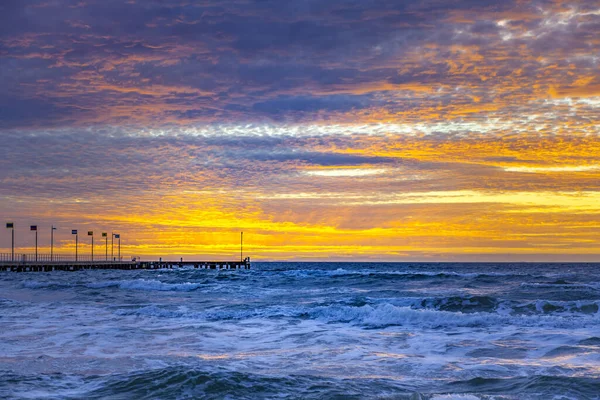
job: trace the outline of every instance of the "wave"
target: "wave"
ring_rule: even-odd
[[[171,366],[162,368],[102,376],[97,375],[86,379],[80,387],[60,388],[58,397],[100,399],[112,398],[117,399],[157,399],[180,398],[222,399],[226,398],[243,399],[270,399],[274,398],[295,399],[352,398],[381,398],[392,393],[399,399],[412,399],[414,395],[420,396],[408,385],[390,380],[373,378],[369,379],[341,379],[332,377],[308,375],[268,375],[256,373],[233,371],[211,365],[204,368],[185,366]],[[56,386],[61,384],[60,380],[68,380],[68,376],[57,375],[43,381],[36,386],[46,385],[45,389],[51,393],[56,393]],[[11,395],[20,398],[31,385],[22,385],[22,387],[11,391]],[[28,378],[9,373],[9,377],[13,382]],[[2,390],[2,378],[0,378],[0,396],[7,393]]]
[[[528,376],[508,378],[485,378],[481,377],[475,378],[465,381],[456,381],[449,384],[449,392],[474,392],[487,398],[486,394],[490,394],[517,395],[513,398],[525,399],[597,399],[600,392],[600,380],[595,378],[581,377],[553,376],[538,375],[536,376]]]
[[[445,311],[469,313],[474,312],[491,312],[496,311],[502,302],[494,297],[488,296],[451,296],[447,297],[418,299],[420,300],[411,306],[415,308],[427,308]]]
[[[415,326],[429,328],[463,327],[502,326],[512,325],[525,326],[543,326],[561,328],[566,328],[576,326],[597,326],[600,322],[599,303],[595,302],[590,304],[581,303],[580,308],[572,308],[564,312],[533,314],[505,314],[501,313],[449,311],[408,306],[399,306],[387,303],[357,307],[336,305],[327,307],[318,307],[309,312],[312,317],[329,322],[343,322],[377,328],[396,325],[403,326]]]
[[[0,297],[0,305],[5,306],[11,306],[20,304],[20,302],[16,300],[7,298]]]
[[[450,271],[429,272],[427,271],[390,271],[364,270],[349,270],[341,268],[334,270],[321,270],[317,269],[311,270],[291,270],[277,271],[277,272],[287,276],[303,278],[306,277],[320,277],[324,276],[333,277],[360,276],[391,276],[412,278],[419,279],[425,279],[434,277],[438,277],[442,278],[447,277],[472,278],[480,276],[509,276],[506,274],[498,274],[488,273],[484,274],[476,273],[461,273]]]
[[[570,313],[575,314],[579,313],[588,314],[595,314],[599,312],[600,306],[600,301],[560,301],[538,300],[535,303],[535,307],[537,311],[543,314],[560,313]]]
[[[397,306],[419,309],[455,312],[466,314],[477,313],[491,313],[508,316],[531,315],[550,315],[554,314],[568,316],[596,314],[600,312],[600,300],[585,300],[564,301],[542,300],[520,301],[500,299],[490,296],[475,296],[468,295],[464,296],[433,297],[421,298],[366,298],[367,304],[379,304],[388,303]]]
[[[419,309],[409,306],[400,306],[388,303],[376,304],[352,305],[338,304],[315,306],[284,306],[228,308],[215,308],[204,311],[191,311],[184,307],[174,308],[153,305],[132,309],[120,309],[115,312],[120,315],[138,315],[159,318],[172,318],[186,320],[211,322],[256,319],[275,319],[284,318],[316,320],[324,323],[347,324],[372,329],[393,326],[400,326],[430,329],[439,329],[463,327],[475,328],[510,326],[561,328],[586,327],[595,327],[600,325],[600,313],[566,314],[507,315],[496,313],[475,312],[471,313],[454,312],[431,309]]]
[[[63,374],[26,375],[8,371],[0,377],[0,398],[38,398],[40,394],[52,393],[52,398],[121,399],[129,398],[142,399],[187,398],[220,399],[226,398],[245,399],[264,399],[269,398],[296,399],[351,398],[415,400],[473,400],[498,398],[525,399],[597,399],[600,391],[600,380],[591,377],[538,375],[501,378],[478,377],[467,380],[454,381],[413,379],[409,381],[363,376],[359,378],[349,379],[312,374],[258,373],[231,370],[215,365],[178,365],[106,375],[93,375],[86,377]]]
[[[261,308],[243,308],[239,309],[227,308],[215,308],[204,311],[191,311],[186,306],[174,308],[151,305],[133,309],[120,309],[115,312],[119,315],[136,315],[161,318],[171,318],[198,321],[214,322],[218,321],[241,320],[257,318],[261,318],[300,317],[304,314],[303,310],[296,307],[276,306]]]
[[[109,281],[85,284],[86,288],[97,289],[112,287],[117,287],[121,289],[134,290],[159,291],[192,291],[197,289],[204,284],[187,282],[183,283],[165,283],[160,281],[154,280],[136,279],[138,280],[131,280]]]
[[[595,315],[600,315],[600,300],[584,300],[558,301],[541,299],[528,301],[521,301],[502,299],[491,296],[455,295],[456,296],[433,297],[363,298],[359,299],[353,298],[346,302],[338,300],[338,305],[359,306],[369,305],[376,307],[386,303],[398,307],[407,307],[414,310],[421,310],[442,311],[451,313],[472,314],[482,313],[512,316],[545,315],[568,316]],[[31,289],[60,289],[76,287],[84,287],[90,289],[118,288],[124,290],[189,292],[204,287],[208,291],[229,292],[233,290],[247,292],[250,287],[237,285],[233,286],[220,284],[216,286],[207,280],[195,282],[169,283],[151,279],[136,279],[134,280],[114,280],[81,284],[73,284],[54,282],[27,281],[23,283],[23,287]],[[228,317],[222,311],[213,319],[238,319],[238,311],[228,310]],[[282,308],[278,307],[275,316],[292,316],[292,312],[281,313]],[[568,283],[556,283],[551,287],[559,287]],[[300,312],[305,314],[311,312],[311,307]],[[257,313],[253,316],[263,316],[265,313]],[[329,272],[342,273],[338,270]]]
[[[582,340],[577,343],[580,345],[585,345],[596,346],[600,346],[600,337],[599,337],[593,336],[595,337],[590,337]]]
[[[204,279],[200,282],[192,282],[170,283],[152,279],[115,280],[85,283],[73,283],[73,284],[49,282],[28,281],[23,283],[22,287],[30,289],[44,289],[57,290],[77,288],[98,289],[118,288],[124,290],[149,291],[164,291],[189,292],[202,288],[209,292],[229,293],[247,292],[253,288],[248,285],[229,285],[220,281],[215,277],[211,277],[214,279]],[[287,289],[281,293],[289,293]],[[264,289],[268,290],[274,291],[270,289]]]
[[[334,277],[369,277],[386,278],[406,280],[422,280],[438,278],[457,279],[473,279],[508,278],[521,279],[525,278],[530,279],[553,279],[562,280],[575,278],[577,275],[573,273],[560,273],[534,274],[526,272],[460,272],[443,270],[439,271],[399,270],[382,270],[368,269],[352,270],[341,268],[333,270],[315,269],[266,270],[259,271],[262,273],[273,273],[294,278]]]
[[[22,287],[30,289],[57,289],[70,288],[74,286],[68,283],[56,282],[42,282],[34,280],[28,281],[23,282]]]
[[[562,280],[560,280],[553,282],[524,282],[519,285],[525,288],[548,289],[573,290],[600,290],[600,282],[582,283],[575,283]]]

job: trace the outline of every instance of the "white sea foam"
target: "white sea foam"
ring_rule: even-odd
[[[559,273],[537,274],[532,275],[532,273],[511,271],[512,272],[496,272],[492,271],[480,272],[458,272],[450,270],[429,271],[413,270],[401,270],[351,269],[339,268],[334,270],[310,269],[298,269],[282,271],[277,271],[277,273],[282,275],[301,278],[327,276],[332,277],[355,276],[382,276],[429,277],[433,278],[436,277],[443,278],[448,277],[465,278],[506,277],[529,277],[536,278],[565,279],[575,277],[574,273]]]
[[[595,314],[600,312],[600,301],[585,301],[581,300],[571,301],[560,301],[538,300],[535,303],[535,307],[538,312],[543,314],[556,313],[564,313],[562,314],[576,313]]]
[[[132,290],[161,291],[192,291],[197,289],[202,286],[202,284],[189,282],[183,283],[165,283],[160,281],[154,280],[136,279],[138,280],[131,280],[109,281],[85,284],[85,286],[89,288],[98,289],[112,287],[117,287],[121,289]]]
[[[523,278],[495,279],[473,280],[469,277],[491,276],[496,269],[481,267],[481,274],[454,274],[428,267],[427,272],[402,270],[400,264],[394,271],[344,268],[333,270],[283,272],[257,269],[239,274],[215,274],[202,271],[83,271],[71,274],[36,274],[15,274],[0,282],[0,296],[21,301],[14,307],[7,305],[0,312],[3,328],[0,332],[0,369],[23,375],[27,385],[11,393],[16,397],[42,397],[44,388],[61,397],[60,385],[81,389],[81,385],[67,381],[69,376],[97,376],[117,388],[149,368],[182,368],[183,376],[199,388],[193,371],[220,371],[243,390],[252,374],[269,379],[308,376],[317,384],[352,385],[369,385],[359,397],[380,396],[370,389],[390,384],[392,397],[411,384],[426,391],[413,397],[434,400],[466,400],[520,397],[519,389],[532,398],[542,398],[535,388],[516,380],[511,393],[504,393],[491,382],[475,381],[471,389],[466,387],[473,378],[502,379],[531,376],[567,377],[574,380],[560,396],[577,398],[578,389],[592,393],[598,387],[591,384],[578,385],[577,378],[597,379],[600,298],[590,291],[578,292],[519,286],[522,281],[534,281],[558,268],[536,269],[525,266],[513,269]],[[584,281],[581,270],[575,278],[566,280],[581,286],[600,281],[597,274]],[[50,376],[48,385],[29,384],[29,376]],[[390,276],[409,273],[421,276],[400,281]],[[64,396],[82,398],[96,387]],[[182,380],[172,380],[177,388]]]
[[[199,312],[182,309],[167,308],[154,305],[133,309],[116,310],[118,315],[136,315],[160,318],[174,318],[191,321],[216,321],[279,318],[309,318],[328,323],[339,323],[371,328],[394,326],[399,326],[426,329],[440,329],[464,327],[471,328],[497,326],[519,326],[523,327],[542,326],[550,328],[589,327],[600,325],[600,315],[595,308],[593,312],[574,315],[570,313],[551,315],[540,314],[528,315],[511,315],[500,313],[489,313],[481,312],[467,313],[428,309],[416,309],[409,306],[399,306],[387,303],[373,305],[353,306],[336,304],[327,306],[273,306],[258,308],[235,309],[218,307]]]
[[[485,313],[467,313],[422,309],[414,309],[410,307],[400,307],[385,303],[374,306],[366,305],[361,307],[339,306],[318,307],[308,312],[312,317],[329,322],[348,323],[377,327],[397,325],[425,328],[462,327],[483,327],[508,325],[558,327],[562,328],[572,326],[597,326],[600,322],[600,314],[596,313],[588,316],[584,315],[575,317],[571,315],[564,316],[526,315],[515,316]]]
[[[472,312],[493,313],[506,316],[528,314],[560,314],[564,316],[572,315],[600,313],[600,300],[582,300],[562,301],[544,300],[522,301],[518,302],[482,296],[452,296],[448,297],[431,297],[367,298],[368,302],[375,305],[388,303],[398,307],[409,307],[415,309],[425,309],[456,312]]]

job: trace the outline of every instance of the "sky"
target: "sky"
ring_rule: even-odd
[[[49,253],[50,226],[57,226],[54,252],[68,254],[76,250],[71,230],[94,231],[97,255],[103,251],[101,232],[121,233],[123,255],[143,258],[232,259],[239,257],[240,232],[244,231],[244,252],[254,260],[475,261],[600,261],[600,4],[597,0],[550,1],[428,0],[254,0],[1,0],[0,5],[0,218],[14,223],[16,253],[34,253],[34,234],[28,226],[39,225],[39,253]],[[0,253],[10,252],[11,234],[1,220]],[[79,254],[91,252],[90,236],[80,235]]]

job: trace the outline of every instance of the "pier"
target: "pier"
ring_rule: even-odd
[[[198,269],[229,270],[250,269],[251,265],[249,256],[240,261],[185,261],[181,259],[178,261],[149,261],[131,260],[133,261],[77,259],[73,257],[61,255],[55,255],[51,256],[47,255],[17,254],[13,257],[12,254],[6,254],[0,253],[0,271],[11,272],[40,272],[63,271],[100,270],[129,270],[152,269],[168,269],[188,267],[192,267]]]

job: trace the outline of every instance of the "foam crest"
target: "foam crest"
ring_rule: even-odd
[[[496,272],[492,271],[482,272],[459,272],[447,270],[432,271],[414,270],[387,270],[365,269],[351,269],[339,268],[334,270],[311,269],[276,270],[272,271],[266,270],[264,272],[272,272],[286,276],[297,278],[326,277],[362,277],[366,276],[377,277],[393,277],[399,279],[418,279],[441,278],[473,279],[486,278],[516,278],[553,279],[563,279],[576,277],[573,273],[563,273],[533,274],[525,272]]]
[[[595,314],[599,313],[600,307],[600,301],[560,301],[538,300],[535,303],[535,307],[538,312],[543,314],[560,313],[572,313]]]
[[[86,284],[85,286],[89,288],[96,289],[115,287],[126,290],[135,290],[158,291],[192,291],[197,289],[203,284],[187,282],[183,283],[166,283],[156,280],[136,279],[138,280],[131,280],[109,281]]]
[[[447,296],[449,297],[405,298],[367,298],[368,302],[372,304],[382,304],[387,303],[401,307],[409,307],[413,309],[419,309],[466,313],[491,313],[503,315],[516,315],[554,314],[567,316],[571,314],[575,316],[582,314],[593,314],[600,313],[600,300],[593,300],[555,301],[549,300],[521,301],[514,301],[487,296]]]
[[[348,323],[373,327],[381,327],[398,325],[401,326],[417,326],[433,328],[449,326],[479,326],[485,324],[487,319],[486,317],[477,315],[462,315],[457,318],[457,313],[429,310],[418,310],[408,307],[398,307],[387,303],[375,306],[367,305],[360,307],[341,306],[319,307],[311,311],[310,315],[314,318],[327,322]]]
[[[453,312],[427,309],[416,309],[406,306],[397,306],[387,303],[374,306],[366,305],[360,307],[338,306],[317,307],[309,311],[309,315],[313,318],[332,323],[348,323],[370,327],[401,326],[410,326],[426,328],[470,327],[515,325],[522,326],[542,326],[559,328],[597,326],[600,322],[599,314],[577,316],[569,315],[564,316],[550,315],[521,315],[517,316],[476,312],[472,313]]]
[[[517,314],[514,310],[510,312],[500,308],[495,312],[472,312],[451,311],[420,306],[419,301],[415,299],[397,303],[393,302],[373,303],[367,304],[359,302],[357,304],[337,303],[329,305],[310,305],[298,306],[242,307],[238,308],[224,307],[217,307],[199,312],[181,308],[174,309],[155,305],[116,311],[120,315],[137,315],[160,318],[174,318],[193,321],[214,321],[281,318],[312,319],[328,323],[344,323],[366,327],[405,326],[431,329],[461,327],[504,326],[512,325],[525,327],[538,326],[561,328],[577,326],[582,327],[597,326],[600,322],[599,305],[594,302],[579,302],[579,309],[576,302],[568,302],[572,309],[558,308],[550,310],[545,305],[540,305],[542,311]],[[535,303],[532,303],[530,308],[535,310]]]

